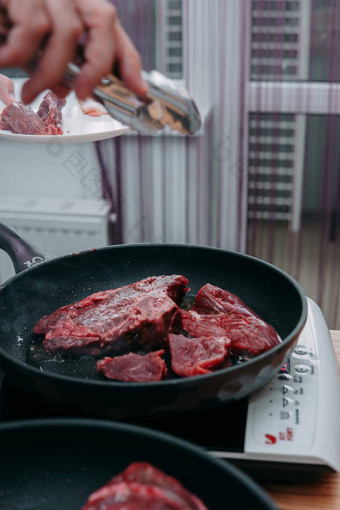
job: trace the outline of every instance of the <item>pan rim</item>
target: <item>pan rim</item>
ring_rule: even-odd
[[[212,455],[201,447],[190,441],[178,437],[174,435],[141,425],[125,423],[114,420],[106,420],[98,418],[74,418],[39,418],[9,421],[4,423],[0,423],[0,440],[2,431],[25,430],[29,428],[34,429],[54,427],[63,428],[69,427],[87,429],[94,428],[120,432],[138,436],[142,439],[150,439],[165,443],[170,446],[174,446],[184,452],[189,452],[206,463],[216,467],[232,480],[236,479],[254,495],[258,500],[265,504],[268,510],[277,510],[275,503],[262,487],[257,484],[251,477],[229,461],[222,460]]]
[[[247,367],[260,363],[263,358],[267,357],[270,353],[272,357],[301,333],[307,319],[307,313],[308,307],[306,295],[301,285],[291,276],[283,270],[272,264],[256,257],[235,251],[202,245],[192,245],[176,243],[136,243],[134,244],[124,244],[108,246],[69,254],[43,261],[15,275],[0,286],[0,292],[8,287],[13,281],[30,272],[37,270],[42,266],[53,264],[53,262],[66,260],[76,256],[90,255],[100,252],[134,248],[143,249],[156,248],[160,249],[179,248],[200,250],[225,254],[248,260],[267,268],[285,278],[294,287],[301,302],[301,312],[299,320],[292,331],[278,344],[269,350],[239,365],[235,365],[206,374],[175,379],[165,379],[160,381],[140,382],[127,382],[110,380],[106,379],[102,380],[84,379],[56,373],[42,371],[35,367],[26,363],[9,353],[0,346],[0,367],[1,365],[1,356],[18,366],[25,372],[34,373],[40,377],[48,379],[55,379],[75,383],[101,387],[124,388],[131,388],[172,386],[180,384],[185,386],[190,385],[195,381],[209,380],[217,375],[221,376],[225,374],[229,374],[241,369],[246,364]]]

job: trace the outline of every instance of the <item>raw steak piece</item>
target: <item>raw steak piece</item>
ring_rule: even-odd
[[[226,324],[229,338],[232,340],[232,351],[235,356],[240,356],[247,359],[257,356],[269,350],[280,343],[280,339],[274,328],[270,325],[256,316],[240,316],[235,315],[230,317]]]
[[[92,494],[88,499],[87,503],[81,510],[184,510],[207,510],[207,508],[199,498],[189,492],[180,482],[148,463],[144,462],[136,462],[127,467],[125,471],[115,477],[104,486]]]
[[[245,305],[239,297],[225,290],[223,290],[210,284],[206,284],[197,294],[194,307],[189,311],[182,311],[182,321],[183,329],[189,333],[192,337],[198,337],[212,335],[217,337],[224,336],[228,337],[232,341],[231,354],[235,356],[241,356],[246,359],[254,357],[270,349],[281,342],[277,333],[273,327],[261,319],[258,315]]]
[[[31,107],[20,102],[12,102],[4,108],[1,114],[0,125],[0,129],[5,130],[9,130],[16,134],[43,135],[47,134],[46,126],[42,119],[33,111]]]
[[[215,314],[220,313],[229,314],[257,316],[238,296],[228,291],[208,283],[200,289],[196,297],[193,310],[201,314]]]
[[[32,331],[37,334],[45,334],[43,344],[47,353],[68,352],[78,354],[88,354],[96,356],[110,352],[117,353],[126,352],[146,344],[150,350],[155,347],[162,346],[167,343],[167,334],[170,328],[177,329],[181,323],[181,317],[178,306],[181,302],[187,289],[188,280],[182,275],[164,276],[150,277],[135,283],[116,289],[96,293],[76,303],[62,307],[50,315],[39,320]]]
[[[225,335],[222,337],[215,337],[211,335],[207,336],[202,336],[198,338],[188,338],[183,335],[169,334],[169,339],[171,358],[171,369],[178,375],[186,377],[195,376],[210,373],[217,368],[221,368],[221,365],[228,359],[231,342]]]
[[[62,124],[62,109],[66,103],[66,99],[58,97],[51,90],[45,94],[37,112],[37,114],[43,121],[46,127],[48,134],[55,135],[63,135]]]
[[[225,323],[226,317],[221,314],[200,314],[193,310],[181,310],[182,320],[182,327],[190,336],[195,338],[211,336],[216,337],[226,337],[226,328]]]
[[[160,357],[166,352],[163,350],[159,350],[143,355],[132,353],[112,358],[106,356],[103,360],[99,360],[96,364],[97,371],[103,373],[107,378],[127,382],[142,382],[159,381],[167,377],[167,371],[165,361]]]
[[[183,510],[191,507],[183,506],[181,500],[174,498],[164,490],[157,487],[132,483],[121,482],[104,487],[92,495],[82,510]]]

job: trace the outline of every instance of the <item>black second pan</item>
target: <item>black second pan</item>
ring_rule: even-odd
[[[43,260],[44,256],[11,229],[2,225],[0,229],[0,247],[10,255],[18,274],[0,288],[0,366],[10,381],[18,388],[70,410],[82,411],[88,414],[126,420],[133,418],[173,415],[185,412],[206,410],[244,397],[265,385],[273,377],[287,360],[305,323],[307,315],[307,300],[303,291],[294,279],[274,266],[252,257],[219,249],[182,245],[119,245],[48,260],[36,265],[31,264]],[[195,296],[201,286],[209,282],[236,294],[259,315],[277,330],[282,340],[275,348],[249,361],[202,376],[167,380],[151,383],[127,383],[104,380],[95,372],[93,359],[88,358],[77,360],[46,360],[36,367],[30,358],[31,332],[37,320],[62,306],[82,299],[95,292],[126,285],[149,276],[177,273],[189,278],[190,296]]]
[[[133,462],[147,462],[178,480],[183,486],[202,500],[209,510],[238,510],[242,509],[263,510],[278,510],[276,506],[259,486],[234,466],[224,461],[220,461],[192,444],[154,430],[109,421],[76,419],[14,421],[0,425],[0,507],[7,510],[80,510],[85,504],[89,495],[101,487]]]

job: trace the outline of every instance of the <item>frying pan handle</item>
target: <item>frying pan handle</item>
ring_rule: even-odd
[[[31,244],[12,228],[0,223],[0,249],[3,249],[10,257],[14,266],[15,272],[18,273],[36,264],[52,258],[49,256],[40,252],[35,246]]]

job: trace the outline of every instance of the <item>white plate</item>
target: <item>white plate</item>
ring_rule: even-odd
[[[47,143],[53,141],[60,140],[64,143],[71,143],[88,142],[106,139],[121,135],[129,131],[129,127],[125,126],[108,115],[102,115],[99,117],[92,117],[82,112],[78,101],[74,92],[71,92],[66,99],[66,103],[62,111],[63,119],[63,135],[36,135],[14,134],[7,130],[0,130],[0,137],[12,141],[18,141],[40,143]],[[13,79],[16,99],[20,101],[21,95],[21,88],[26,79],[24,78]],[[31,105],[36,112],[46,92],[45,90]],[[5,106],[5,105],[0,99],[0,114]]]

